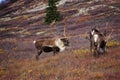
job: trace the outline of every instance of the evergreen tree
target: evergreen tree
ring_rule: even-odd
[[[58,21],[60,20],[60,13],[57,9],[56,5],[58,1],[61,1],[59,0],[48,0],[48,8],[46,10],[45,22],[46,24],[50,24],[53,20]]]

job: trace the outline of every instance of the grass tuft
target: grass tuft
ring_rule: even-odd
[[[81,57],[86,57],[90,51],[90,50],[82,48],[81,49],[77,49],[73,50],[73,53],[76,55],[74,56],[78,58]]]

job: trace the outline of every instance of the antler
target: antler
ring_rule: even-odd
[[[53,32],[54,25],[56,21],[55,20],[50,24],[51,32],[55,37],[59,37]]]
[[[66,31],[67,23],[66,22],[68,18],[66,17],[64,20],[64,24],[65,24],[64,28],[64,32],[63,33],[64,37],[66,37]]]
[[[109,34],[107,38],[106,36],[106,41],[108,41],[110,39],[113,32],[113,28],[111,26],[111,30],[112,29],[110,34]],[[105,24],[108,25],[108,23]]]
[[[110,39],[113,32],[113,28],[110,34],[109,34],[106,40],[107,41]]]

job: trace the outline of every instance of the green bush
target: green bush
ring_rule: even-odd
[[[48,3],[49,7],[47,8],[46,9],[45,23],[48,24],[49,24],[53,21],[56,20],[54,21],[59,21],[60,19],[60,13],[57,9],[56,5],[59,0],[49,0]]]

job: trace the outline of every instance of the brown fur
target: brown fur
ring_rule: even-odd
[[[93,35],[91,35],[90,33],[91,37],[90,35],[90,50],[92,53],[92,49],[93,49],[95,57],[96,55],[97,57],[100,52],[100,48],[104,49],[106,45],[105,35],[98,31],[96,33],[95,31]],[[98,39],[97,42],[94,42],[94,37],[92,36],[94,35],[98,35]]]
[[[38,46],[52,46],[50,47],[55,46],[55,39],[45,39],[47,40],[42,40],[36,41],[35,45],[38,50]]]

